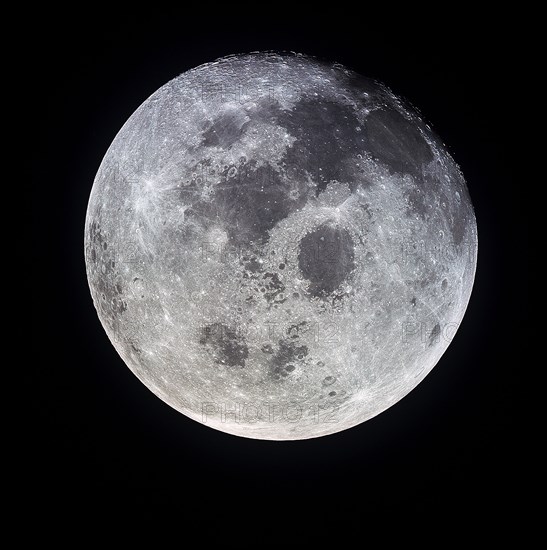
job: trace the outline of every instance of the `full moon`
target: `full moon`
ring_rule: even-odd
[[[134,374],[157,396],[184,415],[209,427],[243,437],[273,440],[299,440],[340,432],[370,419],[395,404],[419,384],[441,358],[463,318],[472,289],[476,266],[477,228],[464,177],[442,142],[414,109],[379,82],[363,77],[337,63],[327,63],[299,54],[255,53],[226,57],[186,72],[161,87],[134,112],[114,139],[98,170],[89,200],[85,226],[85,261],[91,294],[101,323],[114,347]]]

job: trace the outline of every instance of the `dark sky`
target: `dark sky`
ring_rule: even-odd
[[[526,351],[528,237],[524,216],[527,199],[510,163],[515,133],[513,83],[520,79],[517,47],[512,36],[495,25],[482,27],[465,24],[452,31],[441,24],[395,31],[381,20],[366,21],[351,12],[282,15],[272,4],[262,16],[247,6],[234,18],[205,5],[190,15],[177,12],[143,14],[112,19],[103,12],[74,17],[71,24],[62,24],[50,10],[40,33],[30,33],[34,54],[20,57],[25,76],[39,77],[31,89],[33,121],[39,120],[38,131],[32,134],[32,185],[24,190],[32,207],[32,253],[20,259],[30,274],[42,273],[30,304],[37,340],[26,344],[32,355],[23,382],[38,393],[25,405],[25,443],[29,464],[21,481],[32,491],[65,491],[80,495],[137,492],[180,504],[178,494],[198,506],[233,506],[279,499],[284,503],[275,516],[281,522],[318,507],[317,522],[356,495],[359,506],[343,513],[347,523],[356,526],[369,506],[382,511],[476,510],[495,504],[502,508],[520,481],[511,464],[523,450],[516,447],[515,390],[531,367]],[[479,249],[477,276],[468,312],[455,339],[433,372],[406,398],[376,418],[350,430],[326,438],[292,443],[266,442],[238,438],[205,428],[172,410],[144,387],[118,357],[97,319],[87,286],[83,256],[83,225],[86,206],[95,173],[112,139],[131,113],[156,89],[183,71],[224,55],[265,49],[292,50],[338,61],[385,83],[417,107],[445,142],[466,176],[478,221]]]

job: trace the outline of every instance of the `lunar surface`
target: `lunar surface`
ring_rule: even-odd
[[[258,53],[224,58],[188,71],[163,86],[137,109],[114,139],[99,168],[90,197],[85,226],[85,258],[91,294],[101,322],[111,342],[130,369],[152,392],[178,411],[204,425],[239,436],[275,440],[306,439],[339,432],[370,419],[400,400],[422,381],[440,359],[464,316],[475,274],[477,239],[475,217],[462,174],[442,143],[417,113],[385,86],[342,67],[297,54]]]

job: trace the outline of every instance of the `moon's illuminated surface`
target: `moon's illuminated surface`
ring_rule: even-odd
[[[266,53],[227,57],[187,72],[163,86],[139,107],[114,139],[97,173],[89,202],[85,231],[86,266],[91,293],[101,321],[113,345],[136,376],[167,404],[204,425],[244,437],[280,440],[318,437],[350,428],[382,412],[406,395],[428,374],[445,351],[465,311],[474,281],[477,239],[475,218],[463,176],[439,139],[420,117],[384,86],[334,64],[325,64],[304,56]]]

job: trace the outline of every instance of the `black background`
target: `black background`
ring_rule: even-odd
[[[514,395],[526,365],[525,312],[527,239],[521,196],[509,162],[512,155],[509,78],[518,76],[518,62],[511,36],[494,25],[477,28],[465,24],[453,30],[440,23],[394,31],[382,20],[366,20],[350,12],[317,16],[277,13],[272,4],[261,16],[250,7],[219,12],[213,5],[188,16],[183,11],[112,18],[111,14],[83,14],[67,24],[52,19],[34,38],[36,55],[24,63],[39,89],[33,103],[34,121],[39,120],[32,166],[34,183],[27,191],[33,207],[32,254],[24,258],[28,271],[42,278],[32,306],[36,337],[24,352],[37,355],[25,373],[25,383],[38,391],[28,406],[33,448],[32,484],[86,495],[91,491],[161,495],[172,502],[217,507],[225,513],[238,506],[254,508],[279,499],[284,503],[272,520],[283,522],[306,509],[319,521],[351,497],[359,503],[345,519],[359,521],[362,507],[416,511],[458,509],[463,513],[506,503],[516,485]],[[269,49],[297,51],[337,61],[384,82],[415,105],[443,139],[466,176],[476,213],[479,232],[478,268],[472,298],[459,332],[435,369],[412,393],[387,411],[358,427],[324,438],[297,442],[268,442],[238,438],[202,426],[171,409],[144,387],[117,356],[99,322],[88,291],[83,255],[83,226],[88,197],[98,165],[118,130],[138,106],[159,87],[185,70],[227,54]]]

